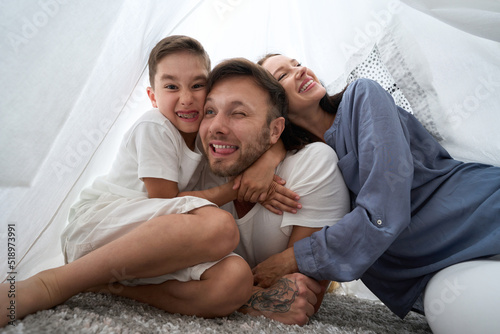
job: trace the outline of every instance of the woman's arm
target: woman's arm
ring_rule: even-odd
[[[400,119],[398,110],[391,96],[379,85],[374,82],[365,79],[354,82],[344,94],[341,120],[335,137],[341,159],[339,163],[343,168],[342,173],[346,183],[356,196],[354,209],[334,225],[305,239],[301,240],[294,245],[296,264],[302,273],[320,280],[329,279],[341,282],[357,279],[379,258],[410,223],[411,219],[411,192],[414,168],[406,124]]]

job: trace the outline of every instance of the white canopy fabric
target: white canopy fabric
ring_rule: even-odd
[[[295,57],[313,70],[329,89],[334,90],[343,85],[350,72],[377,46],[384,65],[409,101],[415,114],[457,159],[500,165],[500,0],[353,0],[348,2],[340,0],[291,1],[287,0],[183,0],[116,0],[106,1],[28,0],[0,2],[0,95],[0,213],[0,263],[5,269],[9,260],[14,260],[17,279],[23,279],[40,271],[63,263],[59,236],[65,225],[69,206],[76,200],[81,189],[109,168],[122,135],[139,115],[150,107],[147,97],[147,58],[150,50],[161,38],[173,34],[189,35],[199,40],[207,49],[214,65],[225,58],[244,57],[254,61],[267,52],[278,52]],[[8,275],[4,268],[0,273],[3,280]],[[9,244],[16,249],[8,253]]]

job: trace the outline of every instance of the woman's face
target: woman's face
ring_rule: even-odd
[[[316,76],[310,69],[302,66],[297,60],[281,55],[269,57],[263,64],[264,69],[265,68],[278,80],[285,90],[289,101],[289,112],[291,116],[301,113],[308,109],[317,107],[321,99],[326,94],[326,90],[321,84]]]

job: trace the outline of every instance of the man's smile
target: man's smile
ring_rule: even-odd
[[[239,147],[235,145],[231,145],[216,143],[210,143],[209,145],[211,152],[215,154],[216,155],[228,155],[234,153],[237,149],[238,151]]]

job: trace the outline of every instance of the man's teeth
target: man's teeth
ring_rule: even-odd
[[[237,146],[227,145],[215,145],[214,143],[213,147],[216,149],[235,149],[236,147]]]
[[[301,93],[305,91],[314,81],[312,79],[304,85],[300,90],[299,92]]]

